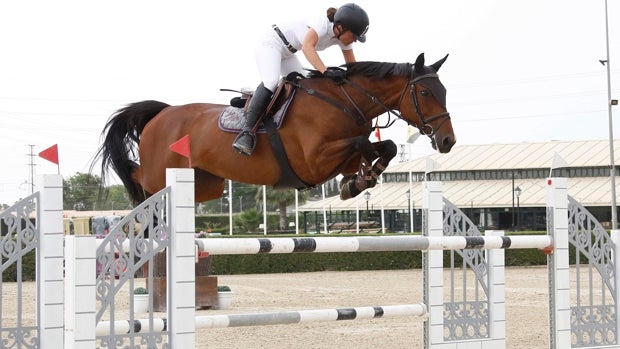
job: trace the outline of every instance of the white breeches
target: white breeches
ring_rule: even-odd
[[[274,92],[280,80],[281,76],[285,76],[294,71],[302,73],[303,66],[295,54],[290,53],[286,47],[281,43],[279,37],[270,36],[265,38],[258,45],[255,50],[255,56],[259,74],[264,86],[271,91]]]

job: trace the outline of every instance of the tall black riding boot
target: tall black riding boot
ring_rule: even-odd
[[[273,93],[261,83],[257,88],[253,96],[250,101],[246,115],[245,114],[246,120],[242,130],[235,140],[232,146],[234,150],[240,154],[248,156],[251,155],[255,147],[256,137],[255,133],[252,130],[264,112],[271,98]]]

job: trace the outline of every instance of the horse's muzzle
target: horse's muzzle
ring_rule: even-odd
[[[450,151],[456,142],[456,138],[454,136],[448,135],[442,136],[444,135],[436,134],[431,140],[434,149],[439,151],[441,153],[446,153],[450,152]]]

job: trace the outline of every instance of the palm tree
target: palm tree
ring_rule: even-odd
[[[266,193],[266,200],[269,205],[276,206],[279,208],[279,230],[287,230],[287,206],[291,205],[295,203],[295,190],[277,190],[267,186]],[[263,193],[262,195],[262,187],[258,187],[255,197],[257,204],[260,208],[262,204]],[[305,203],[307,198],[307,192],[299,192],[298,199],[300,205]]]

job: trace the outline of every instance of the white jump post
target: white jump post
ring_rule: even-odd
[[[171,348],[195,348],[195,270],[194,174],[193,169],[167,169],[167,186],[171,187],[168,209],[168,215],[171,240],[167,256],[168,277],[167,310],[168,342]],[[95,277],[96,241],[94,236],[66,236],[66,295],[71,300],[67,305],[65,315],[68,320],[65,330],[65,343],[62,345],[62,326],[60,327],[61,337],[58,345],[40,346],[44,348],[63,348],[90,349],[96,347],[96,282]],[[57,278],[62,283],[62,254],[56,271],[61,274]],[[60,225],[60,247],[62,252],[62,219],[60,215],[56,220]],[[62,309],[53,314],[55,319],[62,322]],[[62,287],[59,291],[51,293],[54,297],[62,297],[63,293]],[[58,198],[62,199],[62,187]],[[62,213],[62,208],[57,212]],[[74,296],[79,293],[79,297]]]
[[[443,321],[444,304],[443,295],[443,250],[428,250],[423,256],[423,266],[424,292],[423,301],[427,306],[429,315],[427,319],[424,323],[424,341],[426,349],[437,348],[443,343],[444,334]],[[439,237],[443,236],[443,203],[442,182],[429,182],[425,181],[422,190],[422,207],[423,211],[426,216],[426,226],[423,226],[422,233],[429,237]]]
[[[64,319],[63,315],[64,300],[63,283],[63,264],[64,260],[63,245],[63,239],[64,235],[63,228],[62,212],[63,184],[61,175],[44,175],[38,177],[37,190],[40,194],[40,200],[37,220],[39,224],[40,236],[37,258],[37,322],[40,329],[39,348],[63,348]]]
[[[489,280],[488,291],[490,321],[489,338],[478,342],[484,342],[483,348],[506,348],[506,311],[505,288],[505,249],[490,249],[485,250],[488,267]],[[504,236],[504,231],[485,230],[485,236]]]
[[[167,278],[168,285],[167,302],[169,320],[169,344],[171,348],[195,348],[195,233],[194,200],[194,169],[166,169],[166,186],[171,187],[169,210],[169,223],[171,239],[167,255],[167,263],[168,267]]]
[[[65,240],[65,253],[66,257],[65,274],[65,294],[67,299],[65,306],[65,344],[62,348],[73,349],[91,349],[96,347],[96,333],[95,329],[96,323],[96,237],[92,235],[66,235]]]
[[[611,229],[610,236],[614,244],[616,249],[616,253],[614,254],[613,261],[616,268],[616,276],[614,280],[616,295],[616,314],[618,314],[620,307],[618,303],[620,299],[620,275],[617,273],[620,273],[620,230],[616,229]],[[620,321],[616,321],[616,333],[620,333]],[[617,342],[620,344],[620,341]]]
[[[550,348],[557,349],[571,348],[571,321],[569,270],[569,248],[568,225],[568,194],[566,178],[548,178],[547,186],[548,225],[551,225],[554,248],[553,253],[548,257],[549,291],[549,308]]]
[[[506,348],[505,280],[504,265],[505,250],[501,249],[486,249],[485,252],[489,267],[488,274],[488,294],[490,319],[489,337],[485,338],[470,340],[464,342],[444,341],[444,277],[443,250],[427,250],[423,258],[424,286],[424,301],[428,308],[429,315],[424,325],[424,341],[426,349],[455,349]],[[429,238],[438,237],[443,237],[443,195],[441,182],[424,182],[423,191],[423,209],[427,216],[426,233]],[[504,236],[504,231],[486,231],[487,236]]]

